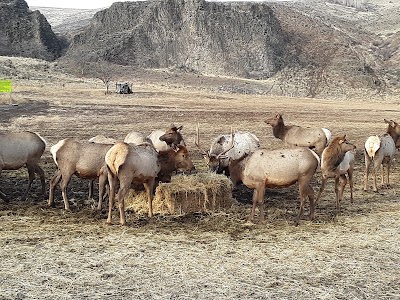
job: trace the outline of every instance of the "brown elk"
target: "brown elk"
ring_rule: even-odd
[[[113,146],[107,153],[105,159],[107,165],[110,188],[109,213],[108,214],[107,223],[111,225],[111,214],[114,203],[115,193],[117,182],[119,180],[119,189],[117,195],[119,205],[120,219],[120,224],[124,226],[126,222],[124,206],[124,198],[132,183],[139,184],[143,184],[148,196],[149,217],[153,217],[153,212],[152,203],[154,196],[154,191],[157,180],[166,181],[170,180],[172,172],[178,169],[187,170],[193,170],[194,166],[191,160],[188,152],[185,146],[178,145],[176,150],[171,148],[167,150],[158,152],[151,145],[145,144],[136,146],[121,142]]]
[[[258,205],[260,212],[259,223],[265,223],[264,207],[265,188],[282,188],[290,186],[297,182],[299,183],[300,203],[300,208],[295,224],[298,225],[303,212],[305,203],[308,197],[310,204],[310,219],[314,219],[315,214],[314,209],[314,192],[310,182],[319,164],[319,158],[314,152],[306,148],[292,148],[288,149],[273,150],[261,149],[256,150],[250,154],[236,160],[231,160],[229,166],[231,179],[234,184],[241,182],[251,189],[254,189],[253,196],[253,206],[249,220],[253,221],[256,208]]]
[[[212,142],[209,150],[207,151],[201,148],[199,140],[199,124],[197,124],[196,131],[196,137],[195,144],[199,149],[205,159],[210,172],[216,172],[218,175],[223,173],[229,177],[229,159],[238,159],[244,155],[252,152],[260,147],[259,139],[254,134],[247,132],[235,131],[234,136],[234,147],[232,147],[232,137],[233,133],[231,128],[231,135],[220,135]]]
[[[29,191],[30,191],[32,183],[35,177],[35,173],[39,175],[42,186],[42,194],[45,195],[45,177],[44,172],[38,164],[40,159],[46,148],[46,142],[39,134],[31,132],[16,132],[12,133],[8,133],[0,134],[0,174],[2,170],[17,170],[24,166],[27,168],[29,176],[28,186],[20,200],[26,200]],[[0,196],[4,201],[8,202],[9,200],[5,194],[0,190]]]
[[[316,205],[317,205],[327,182],[328,178],[335,178],[335,184],[336,206],[338,212],[340,209],[340,204],[343,198],[344,189],[347,183],[346,173],[348,175],[350,188],[350,198],[353,203],[353,174],[355,163],[355,152],[356,146],[347,142],[346,135],[339,137],[335,137],[331,142],[324,150],[321,157],[321,161],[322,183],[316,199]]]
[[[49,206],[54,207],[54,190],[59,181],[61,180],[61,186],[65,209],[70,211],[70,207],[67,195],[67,187],[73,175],[86,179],[99,179],[99,195],[98,210],[101,210],[104,188],[107,181],[107,169],[102,167],[105,166],[105,156],[107,152],[114,144],[104,144],[88,142],[79,142],[69,138],[59,141],[58,143],[51,147],[50,151],[58,168],[55,174],[50,181],[50,185],[49,198],[48,202]]]
[[[365,192],[368,188],[368,180],[370,169],[371,164],[373,164],[372,170],[373,182],[373,191],[377,192],[377,183],[376,174],[381,166],[381,185],[384,186],[384,165],[386,165],[387,177],[386,175],[387,182],[387,186],[389,186],[389,175],[392,162],[394,156],[396,152],[396,145],[399,139],[400,135],[400,126],[396,121],[384,119],[384,122],[388,124],[387,131],[386,133],[380,136],[372,136],[368,137],[365,143],[364,148],[365,165],[364,186]]]
[[[165,130],[156,130],[151,133],[148,137],[150,139],[157,151],[166,150],[171,147],[175,147],[177,145],[182,145],[186,146],[181,133],[183,126],[177,127],[173,124],[172,124]]]
[[[281,114],[278,113],[272,117],[265,120],[265,124],[266,123],[272,126],[274,136],[284,141],[286,145],[293,146],[307,147],[315,151],[319,156],[323,150],[329,142],[331,135],[330,131],[325,128],[306,128],[294,125],[285,125]]]

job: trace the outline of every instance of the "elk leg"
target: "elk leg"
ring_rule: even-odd
[[[70,211],[70,207],[69,202],[67,196],[67,187],[71,179],[72,175],[73,174],[64,174],[63,173],[61,182],[62,198],[63,196],[65,210]]]
[[[249,215],[248,221],[253,222],[255,213],[256,206],[258,205],[258,190],[256,189],[254,189],[253,193],[253,197],[252,202],[253,200],[253,204],[250,216]]]
[[[144,183],[144,186],[146,190],[148,197],[148,207],[149,211],[148,214],[151,219],[154,216],[153,213],[153,211],[152,202],[154,197],[154,193],[155,179],[153,179],[148,182]]]
[[[326,178],[323,176],[322,175],[322,180],[320,188],[315,201],[315,205],[319,205],[318,204],[320,200],[321,195],[324,189],[328,178]]]
[[[382,164],[381,167],[381,187],[384,187],[384,164]]]
[[[353,177],[353,171],[352,169],[348,171],[349,184],[350,188],[350,200],[352,204],[353,202],[353,190],[354,186]]]
[[[89,190],[88,197],[89,200],[93,199],[94,189],[94,180],[89,180],[88,189]]]
[[[389,160],[387,164],[387,185],[386,185],[389,189],[390,184],[389,181],[389,177],[391,165],[391,160]]]
[[[51,207],[55,207],[54,200],[54,191],[55,187],[58,183],[60,180],[62,176],[61,171],[58,169],[53,177],[51,178],[49,186],[50,186],[49,191],[49,195],[48,206]]]
[[[369,172],[371,161],[371,160],[366,152],[365,153],[365,165],[364,182],[364,191],[367,191],[368,189],[368,182]]]
[[[341,177],[337,176],[335,178],[335,188],[336,204],[336,208],[338,214],[340,211],[340,204],[339,187],[339,178]]]
[[[99,194],[97,210],[101,211],[103,198],[104,198],[104,193],[105,187],[107,180],[107,175],[105,174],[101,174],[99,177]],[[93,182],[92,180],[91,182]]]
[[[112,222],[112,211],[114,204],[115,193],[116,183],[116,177],[112,175],[109,171],[108,175],[109,189],[109,206],[108,215],[106,223],[110,225]]]
[[[264,201],[265,193],[265,189],[264,185],[257,187],[258,192],[257,193],[259,209],[260,213],[259,224],[265,224],[265,208],[264,210],[265,204],[264,205],[265,199]]]
[[[347,180],[346,175],[342,174],[343,175],[340,175],[339,179],[340,183],[339,198],[339,206],[340,204],[343,200],[344,196],[344,190],[347,183]]]
[[[377,192],[377,174],[376,174],[379,169],[380,166],[378,162],[377,164],[375,160],[373,167],[372,173],[373,177],[373,191],[376,192]]]
[[[307,192],[310,204],[310,220],[314,220],[315,218],[315,194],[313,189],[310,184],[308,187]]]
[[[120,184],[120,187],[117,196],[119,204],[120,219],[120,223],[123,227],[126,223],[126,220],[124,206],[124,199],[129,189],[130,185],[130,183],[128,184]]]
[[[45,174],[43,170],[40,166],[37,165],[35,168],[35,173],[39,175],[42,187],[42,191],[41,192],[44,197],[45,194],[46,187],[45,178]]]
[[[30,165],[29,166],[27,165],[28,174],[29,178],[28,186],[25,192],[21,198],[22,201],[25,201],[27,197],[29,191],[30,191],[32,183],[35,178],[35,171],[34,173],[35,167]]]
[[[299,179],[299,187],[300,201],[300,205],[299,212],[295,220],[295,226],[298,226],[299,224],[300,218],[301,218],[303,214],[306,197],[308,194],[308,184],[306,187],[303,181],[302,183]]]

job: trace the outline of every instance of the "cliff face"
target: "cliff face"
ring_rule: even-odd
[[[27,3],[23,0],[0,0],[0,26],[2,33],[0,36],[0,55],[8,55],[28,57],[39,58],[47,60],[52,60],[60,56],[61,48],[60,43],[46,19],[39,11],[30,11]]]
[[[91,23],[84,32],[75,37],[67,53],[68,56],[88,60],[104,59],[118,64],[129,65],[140,68],[176,68],[209,74],[230,75],[251,78],[266,78],[271,76],[282,67],[286,44],[284,34],[281,29],[280,25],[269,6],[263,3],[251,3],[243,4],[207,2],[203,0],[156,0],[141,2],[116,2],[108,9],[96,13]]]

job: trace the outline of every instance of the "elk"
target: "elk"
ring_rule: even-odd
[[[107,137],[103,135],[98,135],[89,139],[89,142],[104,144],[114,144],[118,141],[116,139]]]
[[[373,191],[377,192],[377,183],[376,174],[381,166],[381,185],[384,186],[384,165],[386,165],[387,177],[386,175],[387,182],[387,186],[389,186],[389,175],[392,162],[394,156],[396,152],[396,143],[398,142],[400,134],[400,126],[396,121],[384,119],[384,122],[388,124],[387,131],[385,134],[378,136],[372,136],[368,137],[365,143],[364,148],[365,165],[364,184],[364,191],[368,191],[368,180],[370,169],[371,164],[373,165],[372,169],[373,183]]]
[[[148,137],[152,142],[157,151],[166,150],[171,147],[175,147],[175,146],[180,144],[184,146],[186,146],[181,133],[183,126],[177,127],[173,124],[172,124],[165,130],[156,130],[151,133]]]
[[[141,133],[136,131],[130,131],[126,136],[124,140],[124,142],[129,144],[140,145],[146,143],[153,145],[153,144],[150,138],[145,136]]]
[[[209,150],[207,152],[200,147],[199,136],[199,124],[196,125],[196,137],[195,144],[199,149],[206,161],[209,171],[229,176],[229,159],[238,159],[244,155],[252,152],[260,147],[259,139],[253,134],[249,132],[236,131],[233,135],[232,128],[231,131],[231,135],[220,135],[212,142]],[[231,146],[232,136],[234,135],[234,147]]]
[[[156,182],[156,178],[170,180],[171,173],[178,169],[189,170],[193,170],[194,166],[191,160],[188,152],[185,146],[178,145],[176,150],[171,148],[167,150],[158,152],[151,145],[145,144],[137,146],[121,142],[113,146],[107,153],[105,159],[108,171],[108,178],[110,186],[109,212],[108,213],[107,224],[111,224],[111,215],[114,202],[117,181],[119,181],[119,189],[116,197],[118,198],[120,217],[120,224],[125,226],[126,222],[124,204],[124,198],[132,183],[139,184],[143,184],[148,196],[149,217],[153,217],[153,211],[152,204]]]
[[[315,151],[319,156],[330,141],[331,135],[330,131],[325,128],[306,128],[294,125],[285,125],[283,118],[281,114],[277,113],[276,115],[264,121],[267,124],[271,125],[272,127],[274,137],[278,138],[285,142],[286,145],[293,146],[307,147]]]
[[[28,187],[21,198],[22,201],[25,201],[30,190],[32,183],[35,178],[35,173],[39,175],[42,187],[42,195],[45,195],[45,175],[43,169],[38,164],[40,159],[46,148],[46,142],[39,134],[27,131],[25,132],[18,132],[4,133],[0,134],[0,175],[2,170],[17,170],[24,166],[27,168],[29,177]],[[0,196],[4,201],[9,202],[8,198],[0,189]]]
[[[58,168],[55,174],[50,181],[50,185],[48,205],[54,208],[54,190],[59,181],[61,180],[61,187],[65,210],[71,210],[67,196],[67,187],[73,174],[80,178],[89,179],[99,179],[99,198],[97,210],[101,210],[104,188],[107,181],[107,170],[102,166],[105,166],[105,156],[107,152],[114,144],[104,144],[88,142],[79,142],[69,138],[60,141],[51,147],[50,151]]]
[[[319,164],[319,156],[308,148],[295,148],[275,150],[269,150],[260,148],[256,150],[248,155],[244,155],[239,159],[230,161],[229,167],[231,179],[234,185],[237,185],[240,181],[249,188],[254,189],[253,196],[253,204],[250,216],[248,221],[253,221],[256,208],[258,205],[260,213],[259,223],[265,223],[264,204],[265,188],[282,188],[290,186],[297,182],[299,183],[300,203],[300,208],[295,223],[296,227],[303,213],[305,203],[308,197],[310,204],[310,219],[313,220],[315,215],[314,208],[314,192],[310,182],[314,175]]]
[[[346,173],[348,175],[350,188],[350,196],[351,204],[353,201],[353,174],[355,163],[355,152],[356,146],[347,142],[346,135],[343,136],[335,137],[327,147],[323,150],[321,158],[321,163],[322,183],[315,202],[316,206],[320,199],[322,193],[329,178],[335,178],[335,184],[336,206],[338,212],[340,209],[340,204],[343,198],[344,189],[347,183]]]

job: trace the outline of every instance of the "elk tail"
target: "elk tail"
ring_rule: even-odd
[[[380,148],[381,144],[381,141],[379,137],[375,135],[376,136],[371,136],[366,140],[365,145],[365,150],[369,157],[373,159],[376,153]]]

